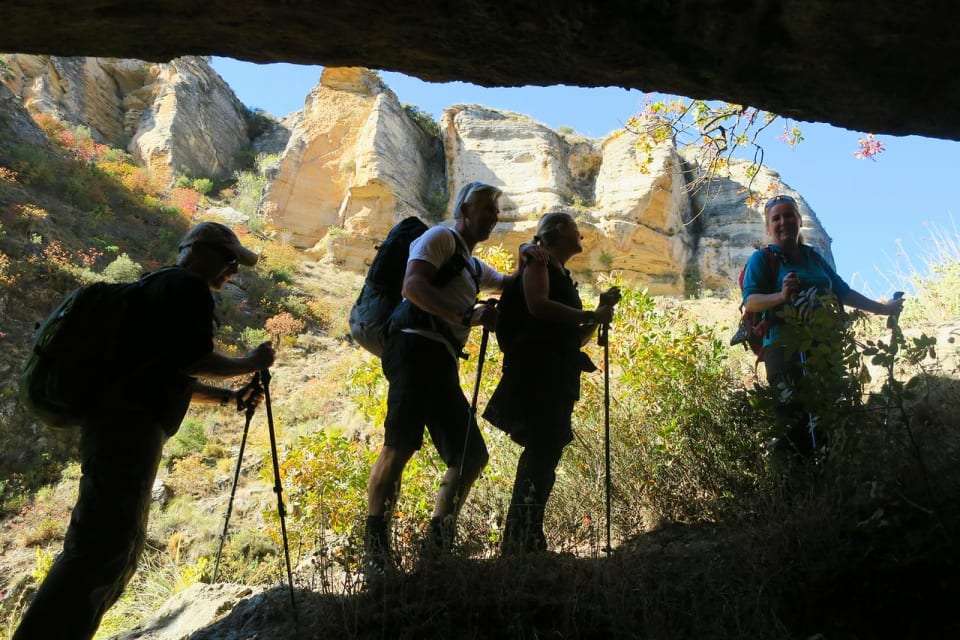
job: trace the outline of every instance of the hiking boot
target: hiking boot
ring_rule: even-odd
[[[386,519],[381,516],[368,516],[365,529],[363,567],[364,574],[368,580],[382,577],[386,574],[396,570],[396,565],[392,556]]]
[[[425,536],[421,544],[421,560],[436,560],[451,552],[455,535],[455,522],[452,516],[434,517],[429,522]]]
[[[541,552],[547,550],[547,542],[543,530],[543,519],[544,509],[542,505],[511,505],[504,528],[502,544],[502,554],[511,555]]]

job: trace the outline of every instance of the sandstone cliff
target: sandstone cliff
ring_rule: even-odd
[[[728,176],[699,188],[700,167],[694,154],[667,143],[655,149],[651,163],[638,156],[636,135],[622,130],[600,140],[556,132],[526,116],[473,105],[452,105],[440,116],[439,135],[429,133],[375,73],[361,68],[327,68],[301,110],[252,143],[253,150],[283,150],[262,197],[261,213],[275,220],[284,237],[351,270],[363,271],[390,227],[405,216],[416,215],[431,223],[452,224],[452,197],[465,182],[484,180],[503,188],[501,220],[489,242],[511,249],[531,238],[538,218],[545,212],[564,208],[577,216],[585,237],[585,251],[569,263],[579,279],[593,279],[597,273],[618,270],[629,283],[648,287],[653,294],[678,294],[731,287],[749,253],[764,240],[763,218],[757,204],[748,202],[748,186],[758,193],[788,192],[798,197],[805,222],[804,235],[831,260],[830,240],[811,209],[773,170],[763,169],[750,181],[746,163],[733,162]],[[7,84],[31,110],[47,112],[89,127],[95,138],[128,147],[132,154],[168,183],[178,174],[228,179],[239,166],[240,152],[249,145],[245,109],[203,58],[181,58],[165,64],[95,58],[7,55]]]
[[[680,294],[706,288],[722,289],[731,287],[750,252],[764,241],[763,213],[748,201],[747,163],[734,162],[728,178],[712,182],[709,191],[695,187],[699,170],[695,156],[668,143],[657,148],[646,171],[642,170],[634,133],[622,131],[600,140],[560,134],[524,115],[473,105],[455,105],[445,109],[439,124],[442,152],[401,106],[393,93],[374,75],[364,69],[326,69],[293,132],[265,201],[267,212],[287,230],[294,244],[325,254],[347,268],[362,270],[393,223],[408,215],[417,215],[431,223],[452,224],[452,195],[465,183],[481,179],[503,189],[500,221],[487,244],[501,244],[511,250],[532,237],[539,216],[551,210],[564,209],[576,214],[584,235],[585,252],[571,260],[569,267],[582,279],[610,270],[621,271],[628,282],[648,287],[653,294]],[[800,199],[807,237],[831,259],[828,237],[810,207],[772,171],[764,168],[751,184],[754,191],[791,193]]]
[[[248,143],[244,107],[224,82],[202,58],[188,57],[161,64],[125,59],[44,56],[7,54],[5,60],[11,72],[5,83],[31,111],[48,113],[63,120],[88,127],[96,140],[125,148],[143,164],[149,166],[161,181],[171,182],[178,173],[198,177],[228,178],[240,165],[240,152]]]
[[[326,239],[318,249],[328,250],[348,267],[360,269],[374,251],[374,242],[382,238],[396,220],[413,214],[428,220],[435,217],[428,202],[445,188],[440,142],[422,130],[404,111],[395,95],[370,70],[353,69],[326,69],[317,88],[308,97],[302,115],[293,130],[275,178],[271,181],[264,199],[264,211],[276,219],[295,244],[309,248]]]

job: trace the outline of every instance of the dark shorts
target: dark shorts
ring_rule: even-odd
[[[460,465],[466,441],[469,460],[487,456],[487,449],[470,406],[460,386],[457,363],[443,344],[419,335],[400,332],[393,335],[387,343],[381,361],[384,374],[389,383],[387,416],[385,422],[385,445],[404,451],[414,451],[422,448],[424,427],[426,427],[443,461],[449,466]]]

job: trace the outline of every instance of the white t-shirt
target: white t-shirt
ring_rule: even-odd
[[[421,260],[429,263],[439,270],[453,255],[455,251],[460,251],[466,259],[466,267],[441,290],[454,301],[456,307],[465,310],[475,303],[478,293],[475,284],[475,269],[480,266],[480,290],[502,290],[504,276],[488,265],[477,259],[473,259],[464,240],[453,228],[441,226],[434,226],[425,232],[410,245],[408,261]],[[453,334],[461,343],[465,343],[469,335],[470,327],[451,323],[439,317],[438,321],[446,323]],[[439,333],[424,329],[403,329],[407,332],[419,334],[449,346]],[[456,355],[450,346],[451,354]]]

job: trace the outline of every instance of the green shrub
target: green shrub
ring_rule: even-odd
[[[192,181],[191,187],[196,191],[202,195],[207,195],[213,191],[214,187],[214,182],[208,178],[197,178]]]
[[[264,342],[269,342],[271,338],[270,334],[264,329],[247,327],[242,330],[240,337],[240,343],[247,348],[252,349]]]
[[[436,222],[442,220],[449,202],[450,194],[446,189],[439,189],[429,193],[424,200],[424,205],[429,215],[430,220]]]
[[[129,282],[137,280],[143,271],[143,266],[131,259],[126,253],[122,253],[105,267],[102,274],[105,280],[109,282]]]
[[[164,449],[164,457],[170,460],[184,457],[192,453],[198,453],[202,451],[207,441],[204,424],[201,420],[187,416],[182,423],[179,430],[167,443]]]
[[[235,186],[236,194],[232,202],[234,208],[248,216],[251,220],[257,217],[258,212],[263,189],[266,183],[265,177],[249,171],[239,171],[234,174],[236,182]]]
[[[424,111],[416,105],[408,104],[403,104],[402,107],[409,117],[427,134],[432,137],[438,138],[440,135],[439,125],[432,115]]]

